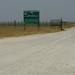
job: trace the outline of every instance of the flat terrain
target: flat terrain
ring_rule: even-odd
[[[73,28],[68,29],[65,31],[63,31],[55,33],[42,34],[32,35],[20,37],[16,37],[16,38],[14,37],[10,38],[0,39],[0,75],[75,75],[75,27]]]

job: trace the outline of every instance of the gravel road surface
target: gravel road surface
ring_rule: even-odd
[[[59,32],[55,33],[52,33],[32,35],[26,36],[18,37],[14,38],[16,37],[1,39],[0,40],[0,75],[75,75],[75,28],[71,28],[64,31]]]

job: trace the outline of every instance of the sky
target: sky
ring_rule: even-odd
[[[61,18],[65,21],[75,21],[75,0],[0,0],[0,22],[3,21],[7,21],[5,22],[10,21],[15,21],[13,20],[19,21],[23,21],[23,11],[26,10],[39,10],[40,12],[40,19],[41,23],[43,21],[50,21],[52,19],[61,19]]]

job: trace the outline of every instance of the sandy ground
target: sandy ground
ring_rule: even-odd
[[[65,31],[49,34],[48,32],[48,34],[44,34],[32,35],[20,37],[14,38],[10,38],[0,39],[0,75],[75,75],[75,28],[72,28]]]

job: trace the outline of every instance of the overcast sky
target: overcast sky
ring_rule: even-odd
[[[0,22],[3,21],[15,21],[13,20],[19,21],[23,21],[23,11],[26,10],[40,10],[40,20],[43,21],[47,21],[45,20],[50,21],[52,19],[58,19],[62,18],[63,20],[70,21],[75,21],[75,0],[0,0]]]

